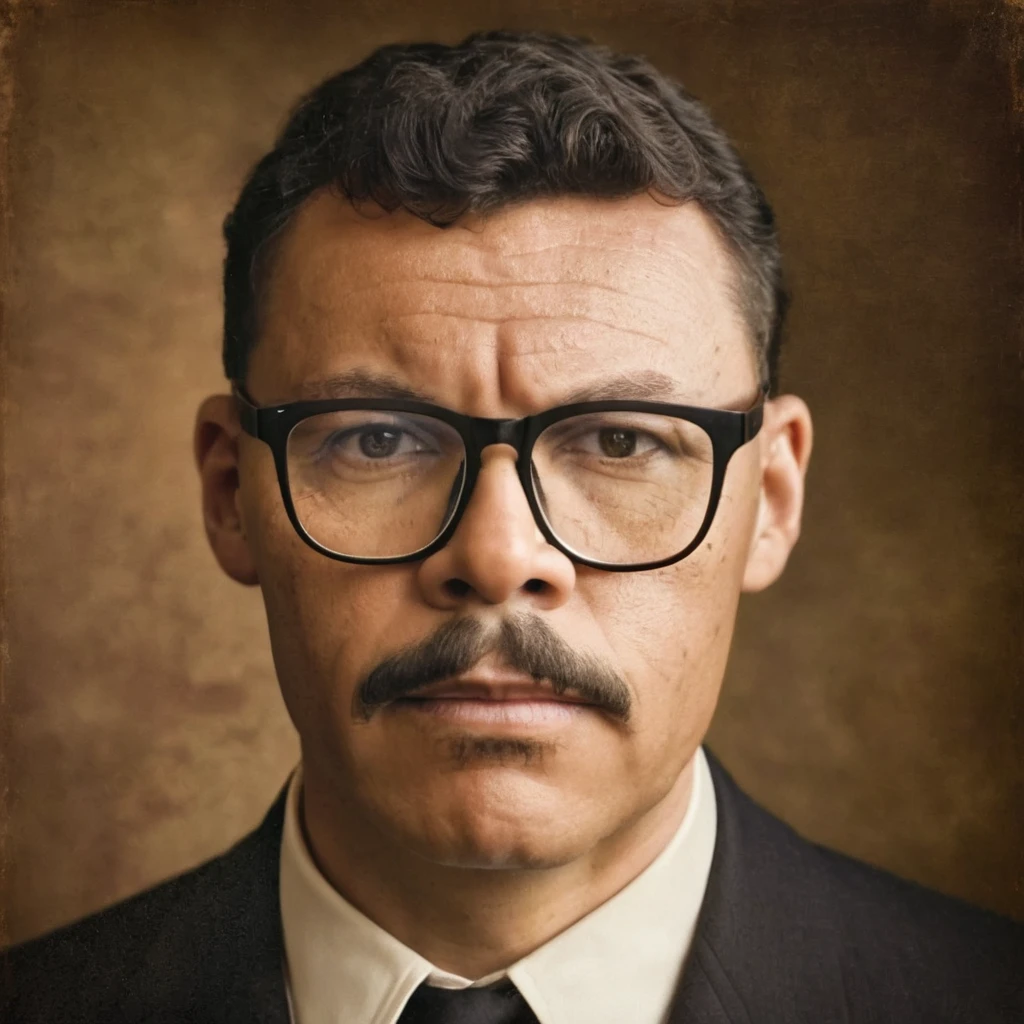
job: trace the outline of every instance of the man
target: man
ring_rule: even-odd
[[[777,392],[776,367],[785,298],[770,208],[724,136],[694,99],[643,61],[565,38],[489,32],[455,46],[387,46],[310,94],[250,178],[226,226],[224,363],[233,392],[205,401],[194,433],[207,535],[221,568],[240,584],[261,586],[282,693],[301,739],[302,762],[260,827],[221,857],[127,902],[8,953],[5,1021],[247,1021],[364,1024],[658,1024],[662,1022],[1007,1021],[1024,1019],[1022,928],[810,844],[749,801],[702,745],[722,682],[739,596],[772,584],[797,540],[812,432],[805,403]]]

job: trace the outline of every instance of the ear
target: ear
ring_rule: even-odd
[[[781,574],[800,533],[806,471],[811,453],[813,434],[810,414],[805,402],[793,395],[782,395],[766,403],[764,421],[758,440],[761,446],[761,482],[756,523],[751,540],[742,586],[743,592],[757,592],[772,584]]]
[[[258,576],[245,531],[240,502],[238,445],[241,432],[233,401],[227,394],[208,397],[198,409],[194,437],[194,454],[201,480],[203,519],[209,543],[223,571],[234,580],[245,585],[258,584]]]

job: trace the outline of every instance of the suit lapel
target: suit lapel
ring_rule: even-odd
[[[668,1024],[749,1024],[750,1017],[731,979],[720,952],[734,949],[730,909],[735,900],[736,886],[743,869],[736,847],[738,841],[734,785],[716,758],[704,748],[714,784],[717,818],[715,847],[706,890],[693,942],[669,1015]]]
[[[710,947],[698,937],[695,941],[669,1013],[667,1024],[749,1024],[750,1018]]]
[[[785,1020],[789,1024],[820,1024],[847,1019],[835,996],[846,989],[841,943],[837,943],[833,905],[815,848],[748,798],[711,753],[706,750],[714,784],[717,808],[717,834],[711,870],[693,945],[669,1018],[670,1024],[750,1024],[755,1020]]]

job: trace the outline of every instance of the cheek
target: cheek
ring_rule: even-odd
[[[677,564],[649,572],[599,578],[595,573],[579,580],[588,605],[615,655],[616,662],[635,692],[645,729],[663,733],[667,743],[679,738],[681,731],[702,733],[710,721],[724,674],[731,642],[756,503],[744,488],[740,496],[734,492],[723,495],[710,533],[695,553]]]
[[[284,699],[296,722],[349,701],[355,678],[367,660],[367,650],[397,600],[395,573],[338,562],[318,553],[301,539],[288,519],[274,478],[259,477],[258,485],[243,490],[242,507],[248,541],[257,565],[274,660]]]
[[[626,671],[635,666],[640,669],[635,678],[636,688],[645,690],[670,683],[689,672],[721,635],[723,623],[734,615],[739,586],[733,559],[722,558],[713,545],[710,551],[703,547],[684,561],[662,569],[618,577],[607,581],[596,581],[587,602]]]

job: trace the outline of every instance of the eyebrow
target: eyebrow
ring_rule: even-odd
[[[438,404],[436,398],[427,392],[411,387],[392,375],[360,368],[301,383],[296,390],[298,400],[317,400],[351,398],[380,398],[419,401]],[[620,399],[635,400],[660,400],[677,396],[679,392],[679,385],[673,378],[655,371],[640,371],[636,373],[623,373],[584,385],[563,396],[555,405],[566,405],[584,402]]]
[[[636,373],[623,373],[585,385],[564,396],[559,404],[566,405],[584,402],[622,399],[631,400],[661,400],[679,395],[679,384],[668,375],[655,371],[641,371]]]
[[[337,374],[304,382],[297,387],[297,397],[301,400],[318,400],[352,398],[382,398],[418,401],[437,404],[435,398],[428,393],[404,384],[397,378],[388,374],[358,368]]]

